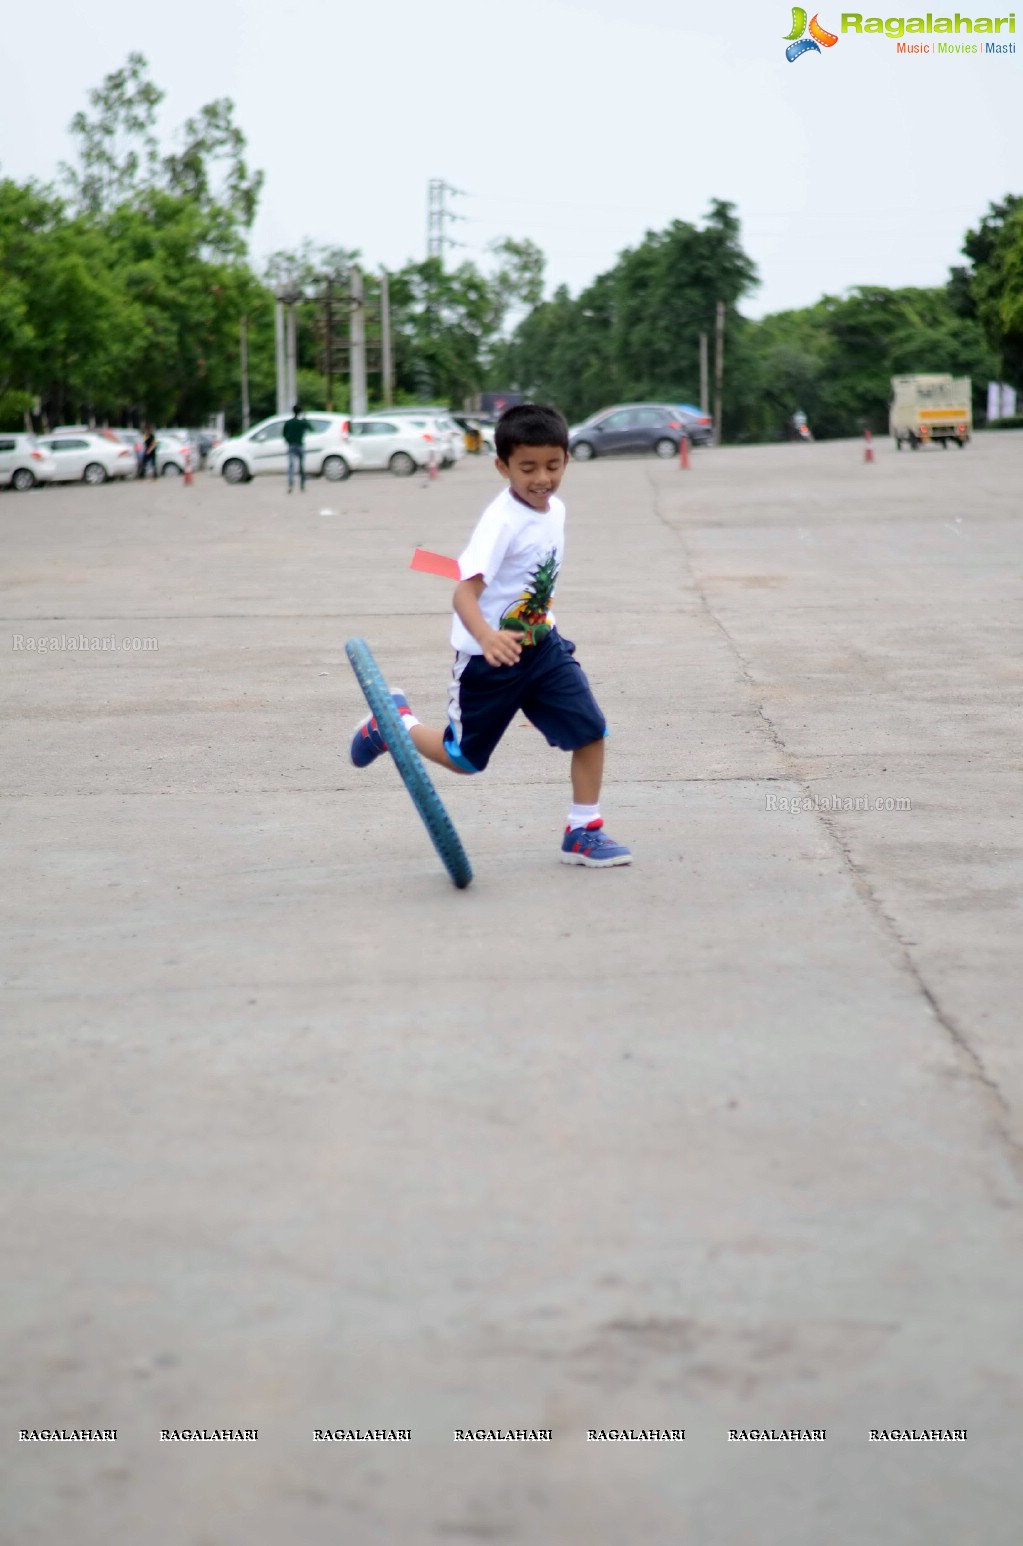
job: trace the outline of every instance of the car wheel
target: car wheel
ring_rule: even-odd
[[[416,465],[412,456],[405,452],[396,452],[390,459],[388,466],[392,474],[399,477],[405,477],[410,476],[414,473]]]
[[[12,487],[19,492],[23,492],[32,488],[36,482],[35,476],[29,468],[17,468],[12,477]]]
[[[169,476],[176,477],[181,475],[181,470],[174,462],[166,462],[162,470],[161,476]]]
[[[225,464],[222,470],[222,476],[229,484],[239,485],[249,480],[249,474],[244,462],[237,458],[231,458]]]
[[[321,470],[323,476],[330,481],[345,481],[350,475],[350,469],[347,463],[341,456],[331,455],[324,459]]]
[[[666,437],[663,437],[655,443],[654,448],[655,454],[662,459],[666,459],[674,457],[677,453],[677,447],[674,441]]]
[[[92,486],[97,486],[107,481],[107,472],[101,464],[91,463],[84,468],[83,477],[84,482]]]
[[[595,456],[595,451],[592,444],[583,440],[578,442],[571,450],[571,455],[574,460],[583,461],[587,461],[591,459]]]

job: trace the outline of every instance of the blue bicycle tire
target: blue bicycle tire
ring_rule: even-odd
[[[357,638],[346,641],[346,652],[355,675],[408,792],[453,883],[459,889],[467,888],[473,877],[471,865],[455,828],[436,790],[410,737],[401,724],[401,718],[385,681],[365,640]]]

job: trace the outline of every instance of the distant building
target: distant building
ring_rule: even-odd
[[[523,393],[514,391],[487,391],[480,394],[479,411],[483,413],[498,416],[507,409],[524,401]]]

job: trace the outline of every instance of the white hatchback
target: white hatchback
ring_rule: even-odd
[[[227,483],[240,484],[264,473],[285,473],[287,469],[287,444],[284,438],[284,426],[290,416],[266,419],[243,435],[226,440],[211,452],[208,463],[209,471],[221,474]],[[348,435],[349,418],[345,415],[312,411],[304,416],[313,429],[304,438],[306,476],[321,475],[331,481],[341,481],[362,465],[360,454]]]
[[[9,485],[19,492],[27,491],[37,484],[51,481],[57,472],[53,456],[39,444],[35,436],[23,433],[0,434],[0,486]]]
[[[135,453],[116,438],[90,432],[68,433],[39,438],[39,446],[51,452],[55,463],[54,482],[83,481],[91,485],[98,485],[115,478],[130,478],[135,476],[137,468]]]
[[[350,433],[359,449],[362,470],[386,469],[396,476],[411,476],[417,468],[428,466],[432,456],[439,465],[443,454],[438,436],[424,426],[427,422],[373,415],[350,420]]]
[[[439,450],[440,466],[451,467],[465,456],[466,450],[464,431],[443,408],[403,408],[381,410],[370,417],[397,419],[421,431],[426,430],[435,436]]]

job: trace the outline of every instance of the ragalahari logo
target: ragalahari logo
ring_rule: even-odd
[[[807,11],[801,7],[794,6],[792,12],[792,30],[785,36],[790,45],[784,50],[788,61],[793,62],[804,54],[810,51],[820,52],[822,48],[832,48],[837,42],[839,38],[822,27],[816,13],[807,25]]]

